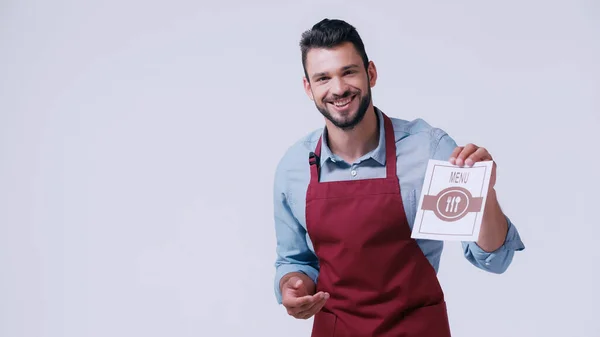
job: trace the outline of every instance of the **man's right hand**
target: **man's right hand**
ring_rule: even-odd
[[[286,308],[289,315],[299,319],[308,319],[320,311],[329,297],[329,293],[319,292],[313,295],[310,293],[314,292],[315,286],[313,281],[305,275],[296,274],[284,280],[281,287],[282,297],[282,303]]]

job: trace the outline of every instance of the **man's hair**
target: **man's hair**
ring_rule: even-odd
[[[302,56],[302,64],[306,78],[309,79],[306,69],[306,58],[310,49],[315,48],[333,48],[347,42],[352,43],[362,59],[366,70],[369,62],[363,42],[355,27],[342,20],[336,19],[328,19],[326,18],[314,25],[311,29],[304,32],[301,38],[300,45]]]

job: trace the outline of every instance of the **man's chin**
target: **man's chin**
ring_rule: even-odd
[[[334,125],[338,128],[345,130],[349,130],[353,128],[358,124],[360,120],[358,110],[349,111],[345,112],[333,111],[326,107],[322,107],[316,106],[321,111],[322,115]]]
[[[348,116],[342,117],[332,118],[328,119],[337,127],[345,130],[352,129],[358,123],[356,114],[353,114]]]
[[[355,120],[357,115],[356,112],[338,113],[333,112],[335,113],[329,115],[334,117],[332,118],[339,124],[351,123],[354,119]]]

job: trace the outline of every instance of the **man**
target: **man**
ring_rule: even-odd
[[[304,86],[306,93],[325,118],[325,128],[312,132],[289,148],[277,166],[274,188],[274,212],[277,246],[275,292],[278,303],[283,304],[291,316],[301,319],[314,318],[312,336],[450,336],[445,299],[436,275],[444,242],[431,240],[414,240],[410,236],[428,159],[446,160],[461,167],[493,158],[485,148],[474,145],[458,146],[443,130],[432,127],[421,119],[409,121],[389,117],[372,104],[371,91],[377,80],[377,71],[373,62],[368,59],[362,40],[354,27],[343,21],[325,19],[303,34],[300,44],[305,75]],[[525,249],[516,228],[500,209],[495,189],[495,163],[479,239],[475,242],[463,242],[465,257],[476,267],[494,273],[503,273],[511,262],[515,251]]]

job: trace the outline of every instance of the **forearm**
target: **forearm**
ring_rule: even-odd
[[[282,287],[290,278],[295,276],[296,277],[300,278],[304,284],[309,295],[314,295],[316,292],[316,286],[314,282],[310,277],[305,274],[301,272],[291,272],[286,274],[282,277],[280,281],[279,286],[280,292]]]
[[[492,187],[488,193],[479,236],[477,243],[485,252],[492,252],[501,247],[504,243],[507,235],[508,227],[508,222],[500,207],[495,190]]]

